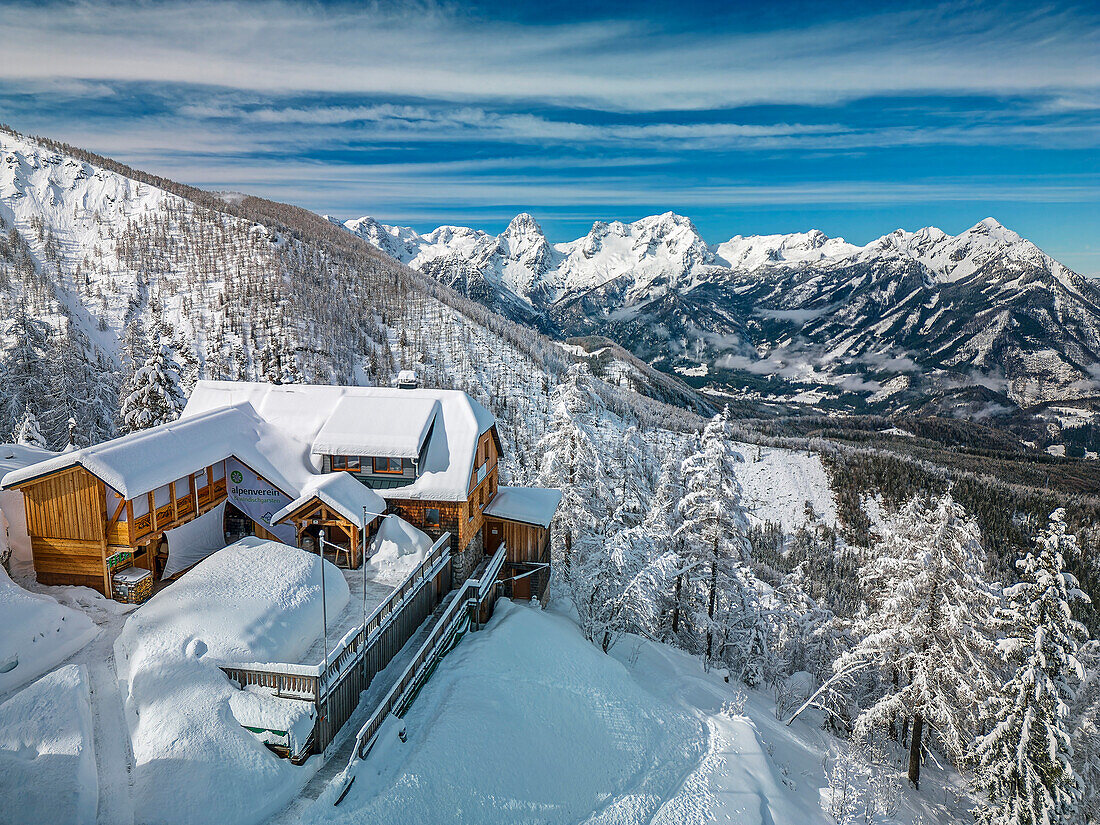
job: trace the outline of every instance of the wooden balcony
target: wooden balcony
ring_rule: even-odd
[[[130,521],[121,520],[107,523],[106,541],[108,545],[125,546],[134,546],[143,539],[188,522],[211,509],[225,498],[226,492],[225,478],[196,490],[193,497],[189,494],[171,500],[152,511],[133,517]],[[132,502],[127,510],[132,513]]]

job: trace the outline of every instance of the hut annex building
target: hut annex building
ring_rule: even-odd
[[[250,534],[315,551],[323,529],[326,549],[342,567],[359,567],[368,540],[386,514],[395,514],[436,539],[450,533],[453,579],[461,583],[486,555],[506,544],[505,577],[513,580],[512,595],[518,598],[542,597],[548,578],[550,523],[562,495],[558,490],[498,486],[498,465],[501,447],[493,415],[465,392],[429,389],[289,385],[201,380],[177,421],[69,452],[6,473],[1,487],[22,492],[35,573],[40,583],[87,585],[112,598],[113,573],[131,567],[151,571],[156,579],[172,578],[231,541]]]

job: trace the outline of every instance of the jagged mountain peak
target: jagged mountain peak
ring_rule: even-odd
[[[511,221],[503,234],[505,236],[530,235],[535,235],[544,236],[544,232],[534,216],[527,212],[522,212],[515,216]]]
[[[583,238],[550,245],[533,217],[523,212],[497,237],[470,229],[448,241],[435,232],[418,247],[411,265],[453,284],[472,283],[470,272],[496,288],[496,307],[524,304],[525,320],[535,316],[550,330],[570,335],[601,334],[614,338],[640,356],[664,367],[692,369],[700,362],[720,369],[738,363],[758,376],[767,365],[752,365],[755,353],[806,346],[807,375],[828,376],[842,360],[874,372],[875,363],[915,363],[932,375],[955,375],[949,380],[968,382],[972,371],[997,374],[1008,395],[1020,404],[1049,399],[1063,392],[1096,392],[1086,367],[1100,363],[1100,291],[993,218],[986,218],[954,236],[934,226],[893,231],[860,246],[816,229],[774,235],[739,235],[709,247],[689,218],[671,211],[629,221],[595,221]],[[935,387],[935,377],[923,383],[906,374],[907,393]],[[885,352],[915,353],[900,360],[880,356]],[[873,395],[878,376],[863,383]]]

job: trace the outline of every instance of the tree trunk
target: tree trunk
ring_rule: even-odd
[[[713,639],[713,620],[716,604],[717,574],[717,549],[718,543],[716,538],[715,545],[715,558],[712,562],[711,568],[710,589],[708,603],[708,624],[707,637],[706,658],[707,666],[709,667],[712,655]]]
[[[921,755],[921,746],[923,722],[923,715],[919,712],[914,715],[912,731],[912,739],[910,745],[910,749],[908,773],[908,778],[915,789],[919,790],[919,786]]]
[[[680,615],[680,603],[683,574],[676,577],[674,596],[674,603],[672,617],[672,631],[675,635],[678,631]]]

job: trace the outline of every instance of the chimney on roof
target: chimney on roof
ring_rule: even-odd
[[[417,389],[419,385],[418,377],[414,370],[401,370],[398,375],[397,382],[397,387],[401,389]]]

